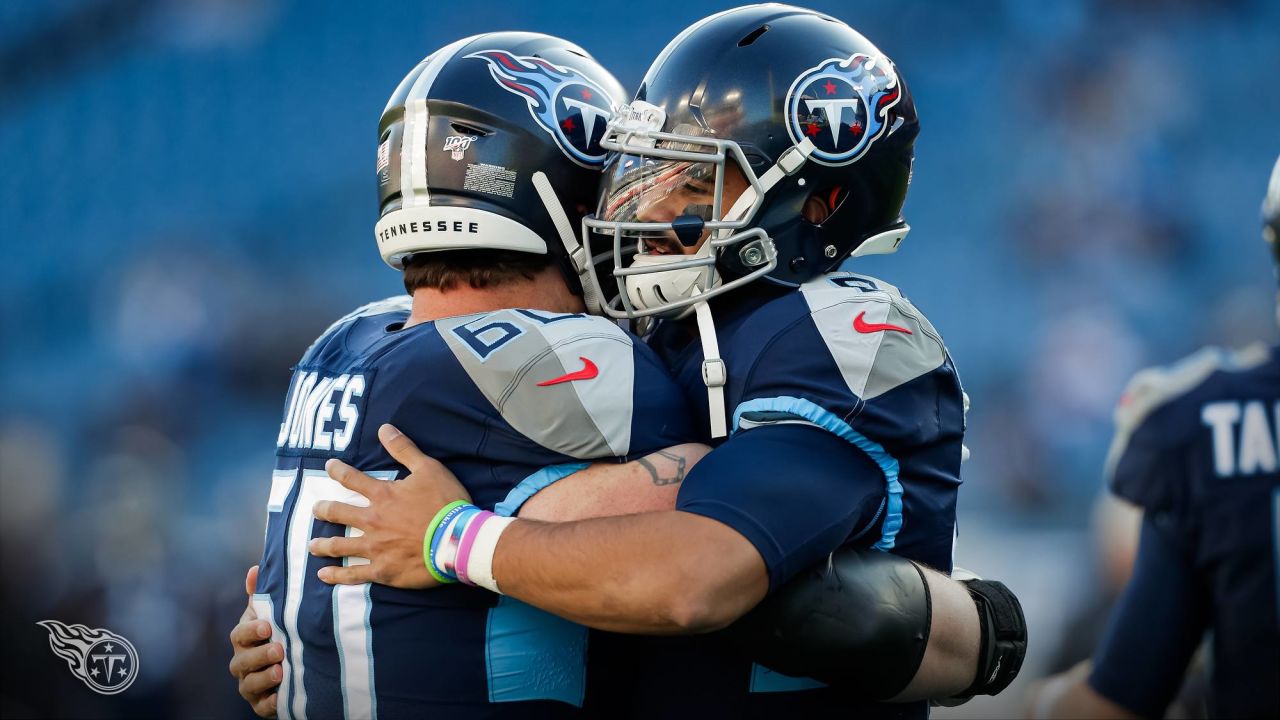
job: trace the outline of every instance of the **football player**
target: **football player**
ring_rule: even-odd
[[[617,82],[582,49],[562,39],[531,33],[494,33],[461,39],[426,58],[396,88],[381,118],[377,167],[382,208],[376,232],[382,258],[402,273],[409,296],[370,304],[337,321],[308,349],[296,366],[277,440],[277,464],[271,478],[265,548],[252,602],[256,616],[271,621],[271,652],[282,657],[277,695],[253,693],[257,711],[289,717],[419,717],[429,707],[514,717],[561,716],[584,698],[586,629],[507,598],[458,584],[439,594],[368,585],[333,589],[318,580],[316,570],[334,563],[309,556],[308,541],[348,533],[341,525],[312,521],[316,502],[359,499],[325,475],[324,461],[338,457],[388,482],[399,468],[378,443],[378,426],[394,421],[450,465],[478,504],[504,514],[561,519],[672,506],[679,463],[696,459],[700,446],[680,446],[694,437],[680,390],[654,353],[615,323],[586,313],[571,260],[555,229],[592,200],[604,154],[598,145],[607,118],[622,92]],[[669,485],[657,485],[646,472],[600,484],[586,471],[589,460],[630,461],[660,451],[644,464]]]
[[[1033,716],[1045,718],[1116,718],[1161,717],[1181,687],[1184,674],[1206,631],[1212,631],[1209,716],[1232,718],[1277,717],[1280,713],[1280,444],[1280,348],[1257,345],[1236,353],[1208,347],[1171,366],[1144,370],[1133,378],[1116,409],[1117,431],[1108,460],[1110,491],[1144,510],[1135,568],[1092,662],[1038,684],[1030,699]],[[1280,163],[1277,159],[1263,207],[1264,236],[1275,261],[1280,264]]]
[[[445,598],[372,587],[326,591],[315,586],[314,571],[329,564],[299,557],[309,540],[347,533],[341,525],[308,522],[311,508],[332,499],[360,500],[322,476],[325,458],[342,457],[390,479],[398,467],[371,439],[380,421],[395,420],[447,460],[482,507],[551,521],[672,507],[679,482],[704,449],[684,444],[627,465],[585,467],[584,458],[631,458],[686,437],[685,411],[651,356],[611,322],[581,316],[585,301],[572,293],[582,258],[567,222],[586,204],[572,193],[597,183],[582,174],[592,167],[615,85],[581,50],[553,38],[523,34],[494,34],[460,41],[425,60],[398,88],[384,114],[377,166],[384,214],[376,230],[384,260],[403,271],[414,300],[371,304],[338,322],[310,349],[297,368],[279,438],[262,575],[249,580],[254,606],[233,633],[232,671],[257,712],[290,716],[411,716],[436,703],[498,713],[519,715],[562,714],[583,699],[584,631],[516,602],[461,587]],[[864,592],[843,596],[852,616],[861,608],[854,601],[885,606],[913,604],[914,619],[937,627],[932,634],[907,627],[907,672],[930,667],[977,653],[977,619],[964,592],[940,590],[932,606],[922,570],[887,557],[856,565],[853,556],[841,561],[847,584]],[[418,642],[434,647],[425,657],[445,670],[426,680],[410,672],[423,656],[405,654]],[[903,572],[915,586],[892,584]]]
[[[611,239],[621,297],[604,311],[628,318],[664,316],[654,341],[674,368],[688,398],[709,412],[713,452],[692,469],[680,489],[676,511],[565,523],[514,522],[463,504],[463,519],[436,515],[436,510],[466,497],[466,490],[397,436],[395,454],[416,473],[394,486],[379,486],[342,463],[331,464],[332,477],[373,500],[370,511],[330,502],[316,508],[317,517],[359,527],[361,538],[329,538],[312,543],[317,556],[368,556],[371,565],[322,568],[324,581],[426,587],[443,577],[497,590],[592,627],[636,633],[697,633],[725,627],[800,572],[848,543],[892,552],[945,572],[951,571],[965,398],[946,348],[930,323],[893,286],[871,277],[833,271],[846,257],[893,251],[908,231],[899,214],[907,187],[918,125],[911,97],[892,63],[861,35],[832,17],[785,5],[739,7],[707,18],[686,29],[661,53],[602,145],[613,151],[596,214],[585,225]],[[635,702],[729,715],[861,710],[875,716],[924,716],[925,703],[882,707],[871,700],[910,698],[923,646],[899,642],[884,650],[894,674],[822,673],[840,688],[770,671],[728,654],[717,643],[664,641],[652,656],[651,692]],[[984,625],[982,667],[958,662],[939,669],[963,695],[1000,690],[1020,666],[1019,616],[1011,620],[1009,596],[989,585],[974,591]],[[762,613],[805,618],[812,633],[835,643],[842,631],[823,606],[823,593],[800,593],[808,608],[766,604]],[[771,666],[800,673],[803,658],[773,656]],[[840,585],[841,573],[834,567],[808,585]],[[641,254],[624,268],[623,246],[638,240]],[[434,548],[425,567],[414,548],[425,541]],[[464,562],[466,573],[451,572],[440,556]]]

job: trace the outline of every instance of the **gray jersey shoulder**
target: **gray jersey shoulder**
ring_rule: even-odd
[[[940,334],[923,314],[895,286],[870,276],[842,272],[826,274],[802,285],[801,290],[811,318],[851,392],[864,400],[871,400],[936,369],[947,361],[948,353]]]
[[[583,315],[561,315],[525,309],[512,309],[436,321],[439,333],[469,377],[507,423],[524,436],[553,451],[583,460],[626,456],[630,451],[636,373],[633,337],[613,322],[603,318]]]

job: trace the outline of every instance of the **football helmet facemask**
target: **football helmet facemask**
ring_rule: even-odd
[[[621,108],[600,144],[611,153],[595,212],[583,220],[583,238],[588,247],[611,243],[618,297],[604,309],[612,317],[687,315],[690,307],[755,280],[795,286],[834,268],[851,255],[893,252],[909,229],[899,216],[909,182],[918,122],[911,96],[892,62],[858,32],[834,18],[806,9],[771,4],[741,7],[704,18],[678,35],[654,61],[632,103]],[[627,267],[624,252],[634,244],[639,252]],[[806,219],[806,206],[820,200],[820,211]],[[606,295],[599,276],[590,279]]]

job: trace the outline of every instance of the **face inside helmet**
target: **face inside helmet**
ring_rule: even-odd
[[[735,162],[721,163],[710,157],[706,160],[666,159],[643,153],[616,154],[606,167],[596,217],[603,221],[637,226],[634,230],[624,231],[624,235],[636,239],[639,253],[653,255],[689,255],[697,252],[711,233],[708,225],[722,219],[726,208],[731,208],[749,185],[746,178]],[[714,146],[665,139],[656,145],[661,149],[696,154],[713,155]],[[693,137],[710,135],[690,126],[682,125],[675,128],[672,134]]]
[[[618,298],[606,311],[610,316],[635,318],[653,315],[677,315],[709,296],[767,274],[775,265],[775,253],[764,231],[747,228],[765,192],[736,142],[719,139],[707,130],[688,124],[677,125],[668,132],[660,131],[664,117],[661,110],[638,101],[618,114],[601,145],[613,152],[606,165],[596,213],[583,221],[586,241],[594,246],[612,240]],[[757,272],[722,286],[715,269],[717,253],[733,246],[755,260]],[[623,251],[634,246],[635,257],[624,265]]]

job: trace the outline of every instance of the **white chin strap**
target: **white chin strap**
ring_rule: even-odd
[[[582,290],[584,303],[588,312],[594,314],[603,314],[603,301],[589,275],[587,266],[593,261],[574,232],[568,217],[551,184],[545,173],[540,171],[533,174],[532,183],[551,218],[577,276]]]
[[[702,302],[693,306],[696,313],[698,328],[704,356],[702,367],[702,379],[707,388],[708,396],[711,436],[713,439],[725,437],[727,433],[727,417],[724,388],[727,382],[727,370],[724,362],[720,357],[716,332],[710,308],[707,302]]]
[[[681,319],[695,312],[704,358],[702,365],[702,378],[708,392],[711,438],[721,438],[727,436],[726,407],[724,390],[727,380],[726,366],[720,356],[716,331],[709,304],[705,300],[678,311],[672,319]],[[626,288],[631,304],[637,308],[642,309],[667,303],[670,298],[682,298],[701,296],[710,288],[703,288],[708,267],[695,267],[626,276]],[[657,266],[691,258],[687,255],[637,255],[630,267]],[[719,278],[712,267],[712,288],[719,284]],[[710,248],[709,242],[702,247]]]
[[[648,309],[678,300],[708,293],[722,283],[715,267],[688,268],[627,275],[624,284],[630,304],[639,309]],[[727,369],[720,355],[714,322],[708,302],[703,301],[674,315],[677,319],[687,317],[691,309],[696,314],[698,329],[703,351],[702,378],[707,389],[712,439],[727,437],[727,413],[724,388],[727,382]],[[765,194],[784,178],[797,172],[808,159],[815,148],[810,138],[806,138],[797,145],[784,152],[776,163],[759,178],[760,195]],[[630,267],[655,267],[696,258],[710,257],[715,250],[709,239],[692,255],[636,255]],[[747,188],[722,218],[728,221],[740,220],[754,207],[757,197],[755,188]],[[728,237],[734,231],[725,229],[717,231],[717,237]]]

